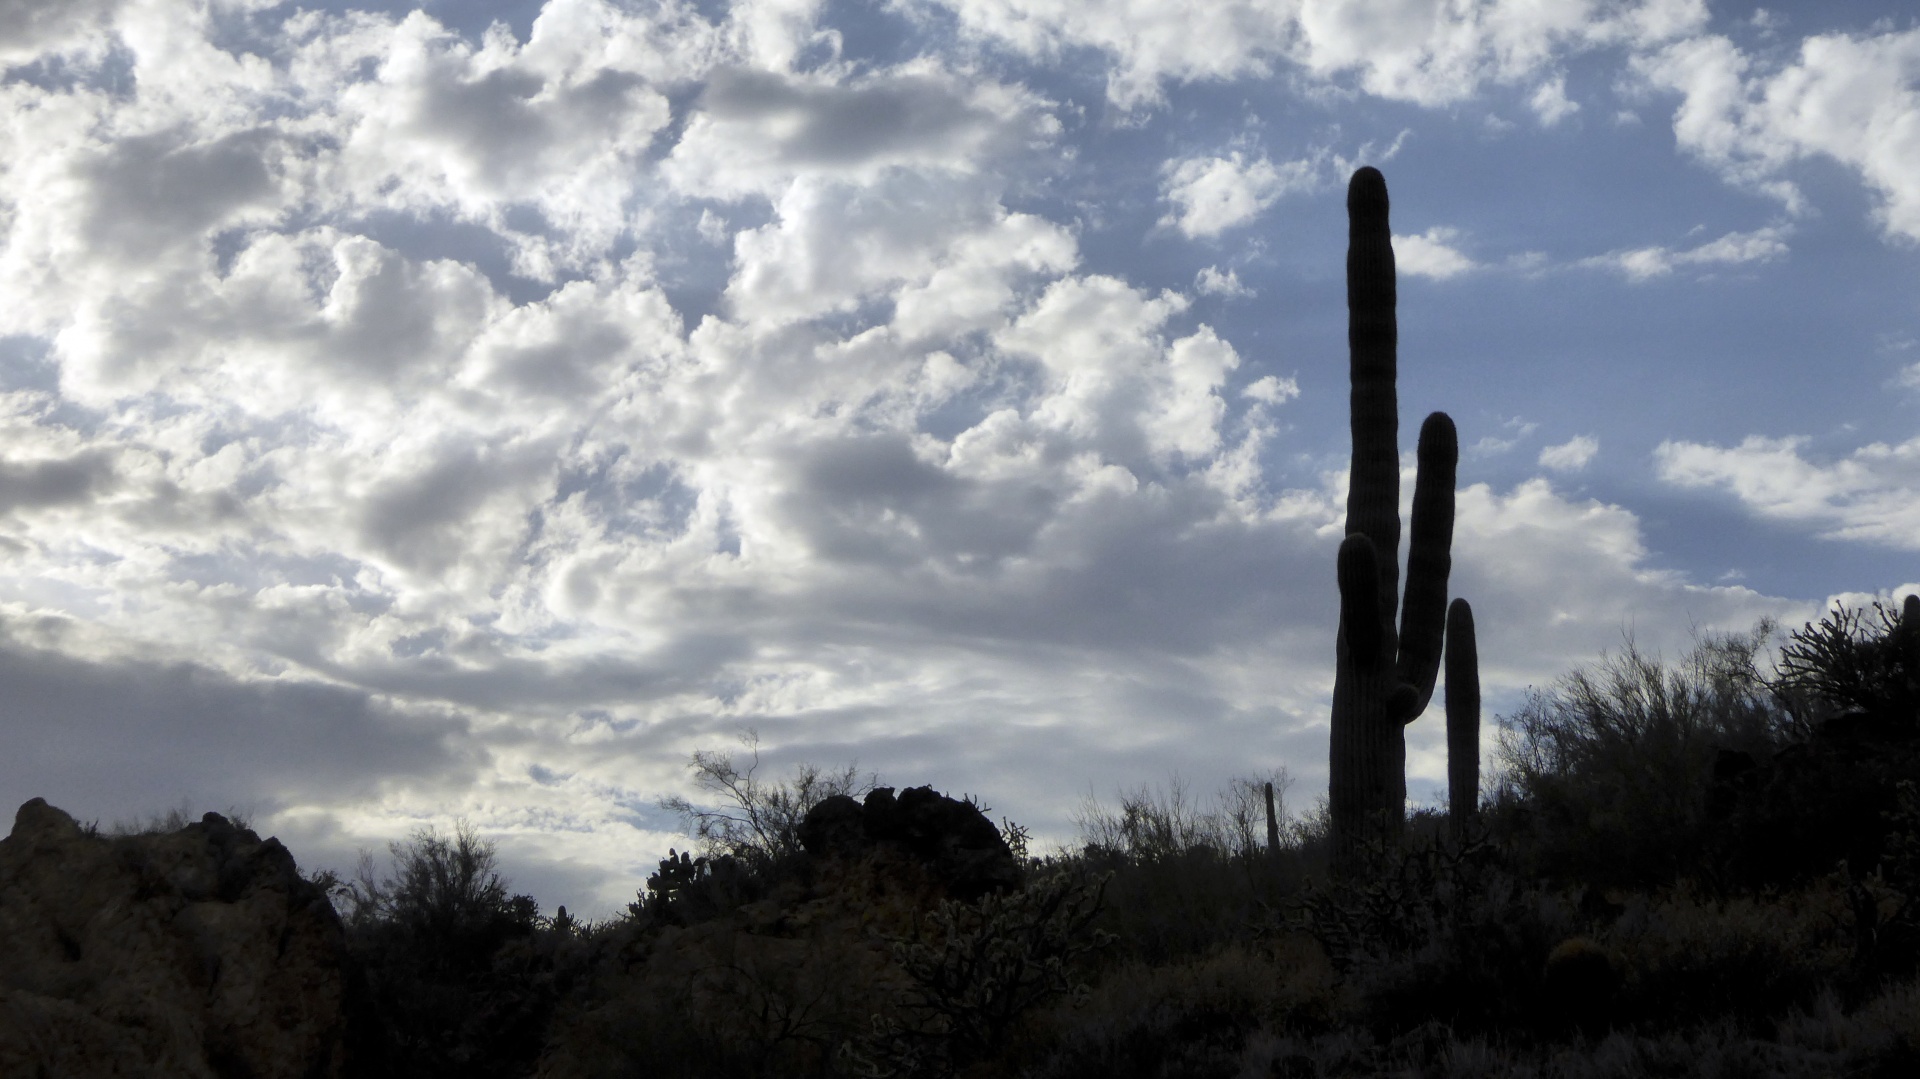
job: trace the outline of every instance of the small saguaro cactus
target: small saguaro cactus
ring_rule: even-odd
[[[1477,646],[1471,607],[1464,598],[1455,598],[1448,607],[1444,652],[1450,831],[1455,839],[1463,838],[1478,809],[1480,692],[1477,662]]]
[[[1369,840],[1384,842],[1397,838],[1405,823],[1405,725],[1422,713],[1430,700],[1442,657],[1458,450],[1455,427],[1446,413],[1434,412],[1423,423],[1418,441],[1405,600],[1398,633],[1399,486],[1396,291],[1385,181],[1378,170],[1365,166],[1354,173],[1348,191],[1350,238],[1347,265],[1350,358],[1352,455],[1345,532],[1337,567],[1341,605],[1330,735],[1329,806],[1335,866],[1346,871]]]
[[[1264,793],[1267,852],[1270,857],[1279,854],[1279,832],[1275,804],[1275,799],[1273,783],[1269,781],[1264,783],[1263,793]]]

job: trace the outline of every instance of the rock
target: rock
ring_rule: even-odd
[[[342,1079],[350,1075],[350,975],[342,925],[324,893],[298,875],[292,855],[275,839],[264,840],[213,812],[170,835],[87,836],[69,815],[36,797],[19,808],[11,835],[0,841],[0,1075],[43,1075],[74,1079],[111,1076],[277,1079]]]
[[[862,805],[849,796],[837,793],[826,798],[810,809],[798,826],[797,835],[804,851],[816,858],[837,854],[848,854],[869,845],[871,833],[864,823]]]
[[[1020,885],[1021,868],[997,829],[977,806],[968,801],[955,800],[923,786],[905,790],[896,797],[892,788],[875,788],[862,804],[845,795],[832,795],[814,806],[799,825],[798,836],[804,849],[814,858],[857,858],[877,850],[898,852],[928,869],[952,898],[972,902],[990,892],[1004,891]]]

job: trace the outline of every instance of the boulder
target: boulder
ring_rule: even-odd
[[[0,842],[0,1075],[222,1079],[339,1079],[350,1075],[350,969],[340,920],[322,890],[299,876],[287,848],[212,813],[174,833],[111,837],[86,834],[67,814],[36,797],[19,808],[11,834]]]
[[[832,795],[814,806],[799,825],[798,839],[811,857],[859,858],[874,852],[895,852],[928,869],[950,897],[972,903],[987,894],[1019,887],[1022,869],[997,829],[976,804],[944,796],[923,785],[903,791],[896,797],[892,788],[875,788],[861,804],[846,795]]]

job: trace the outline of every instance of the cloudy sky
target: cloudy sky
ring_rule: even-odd
[[[240,807],[314,869],[463,816],[494,843],[513,887],[594,917],[619,910],[682,831],[659,797],[696,795],[686,759],[757,728],[765,780],[807,761],[976,797],[1045,840],[1070,841],[1080,799],[1180,778],[1201,795],[1286,768],[1297,807],[1323,793],[1347,446],[1343,188],[1360,163],[1386,173],[1400,270],[1402,451],[1428,410],[1451,414],[1463,441],[1452,591],[1475,603],[1489,716],[1631,635],[1673,657],[1696,629],[1745,629],[1769,613],[1793,624],[1920,580],[1920,23],[1899,0],[1751,5],[1686,0],[531,0],[0,0],[0,804],[43,796],[85,820]],[[1409,729],[1412,798],[1444,797],[1443,723],[1436,708]]]

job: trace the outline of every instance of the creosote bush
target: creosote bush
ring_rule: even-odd
[[[910,936],[888,937],[893,959],[912,982],[900,1016],[875,1015],[872,1030],[844,1048],[860,1075],[883,1079],[987,1059],[1003,1045],[1016,1024],[1047,998],[1061,994],[1083,1003],[1091,988],[1078,978],[1077,958],[1112,943],[1112,934],[1091,928],[1110,874],[1090,881],[1068,872],[1056,872],[1005,895],[986,895],[976,906],[947,899]]]
[[[370,1077],[521,1076],[537,1061],[552,1008],[575,972],[555,963],[556,952],[571,929],[563,924],[557,933],[544,924],[531,896],[509,894],[495,867],[495,851],[462,821],[451,840],[424,828],[407,844],[390,844],[397,872],[384,880],[376,877],[371,854],[363,852],[357,878],[344,882],[331,873],[325,875],[336,909],[340,909],[358,976],[355,997],[361,1009],[363,1071]]]
[[[1522,827],[1511,808],[1525,806],[1527,835],[1509,835],[1526,847],[1530,871],[1550,878],[1609,886],[1653,886],[1672,881],[1704,863],[1711,841],[1706,813],[1706,791],[1716,753],[1723,747],[1763,755],[1786,743],[1793,729],[1791,718],[1756,672],[1755,657],[1774,630],[1765,620],[1748,633],[1707,636],[1675,666],[1641,652],[1630,638],[1621,653],[1566,675],[1554,688],[1533,694],[1519,712],[1501,720],[1498,755],[1503,770],[1496,782],[1495,811],[1513,828]]]

